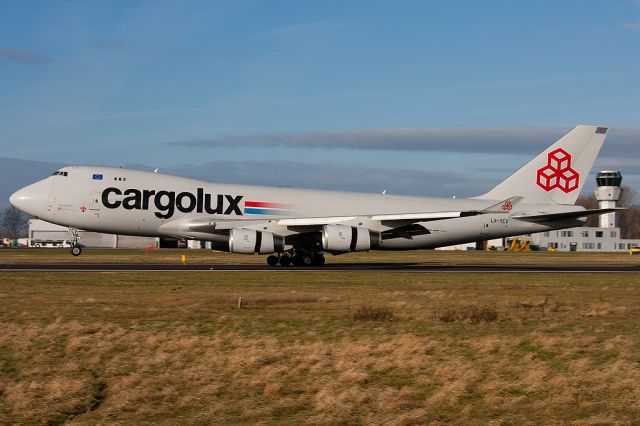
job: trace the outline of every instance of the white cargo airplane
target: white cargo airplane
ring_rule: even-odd
[[[485,195],[466,199],[432,198],[221,184],[217,184],[163,174],[118,168],[83,166],[64,167],[49,177],[19,190],[10,197],[11,204],[34,217],[69,227],[73,236],[72,253],[77,256],[82,250],[78,240],[78,230],[130,235],[183,238],[211,241],[214,249],[246,254],[269,254],[267,261],[270,265],[324,265],[324,253],[339,254],[358,251],[423,249],[572,227],[583,225],[588,215],[603,214],[617,209],[586,209],[574,205],[606,136],[607,128],[581,124]]]

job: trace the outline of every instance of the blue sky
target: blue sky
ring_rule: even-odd
[[[164,169],[214,180],[377,191],[383,189],[404,193],[466,196],[485,191],[576,124],[604,124],[613,127],[598,166],[621,168],[627,184],[640,186],[640,1],[322,1],[26,1],[4,2],[0,22],[0,157],[63,164],[137,165]],[[455,134],[440,144],[432,136],[423,144],[419,136],[435,130]],[[417,136],[406,144],[406,130],[416,131]]]

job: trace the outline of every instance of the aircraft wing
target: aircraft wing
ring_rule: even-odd
[[[475,215],[481,213],[473,211],[444,211],[442,212],[433,212],[383,215],[372,215],[366,217],[374,221],[384,222],[395,221],[421,222],[461,217]],[[356,219],[360,216],[344,216],[342,217],[326,217],[304,218],[281,219],[277,221],[279,225],[288,226],[321,226],[329,224],[337,224],[351,221]]]
[[[482,210],[443,211],[393,214],[376,214],[366,217],[373,221],[381,222],[387,224],[405,225],[414,223],[465,217],[493,213],[509,213],[513,207],[523,198],[515,196],[490,206]],[[329,224],[337,224],[354,220],[359,216],[337,216],[334,217],[296,218],[286,219],[280,219],[277,221],[279,225],[288,226],[321,226]]]
[[[219,220],[211,219],[198,219],[182,224],[182,229],[186,231],[209,233],[215,234],[238,228],[250,228],[275,225],[284,227],[306,229],[310,231],[321,229],[324,225],[349,223],[358,219],[381,222],[387,225],[391,225],[404,226],[412,223],[438,220],[476,215],[482,213],[471,211],[441,212],[418,213],[385,215],[357,216],[316,217],[304,218],[270,219]]]
[[[493,213],[509,213],[514,204],[520,201],[521,197],[513,197],[481,210],[440,211],[430,212],[404,213],[392,214],[377,214],[362,216],[303,217],[299,218],[218,220],[206,218],[194,219],[184,222],[180,220],[167,226],[182,235],[191,232],[215,234],[223,234],[235,228],[264,229],[278,227],[285,227],[290,230],[300,233],[320,231],[324,225],[341,224],[349,225],[356,222],[379,223],[391,229],[383,232],[383,238],[393,238],[402,237],[409,238],[414,235],[429,234],[428,230],[418,223],[425,222],[465,217]]]

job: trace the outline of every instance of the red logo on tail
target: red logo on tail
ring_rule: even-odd
[[[556,188],[558,188],[566,193],[572,192],[579,187],[579,173],[571,168],[571,155],[563,149],[559,148],[548,154],[548,164],[537,171],[537,185],[548,192]]]

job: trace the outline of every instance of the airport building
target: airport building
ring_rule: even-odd
[[[561,251],[600,251],[615,252],[628,251],[633,248],[640,247],[640,239],[621,239],[621,230],[617,227],[616,216],[615,212],[599,215],[599,227],[579,227],[533,234],[524,238],[530,238],[531,244],[537,245],[541,248],[551,248]],[[622,176],[619,170],[603,170],[596,175],[597,188],[595,194],[600,209],[609,208],[615,208],[621,196],[621,188]]]
[[[484,249],[493,247],[500,248],[509,248],[514,238],[528,243],[528,245],[542,250],[551,249],[559,251],[626,252],[633,248],[640,247],[640,239],[621,239],[621,229],[617,225],[615,212],[599,215],[599,227],[579,227],[494,240],[486,242],[483,247],[477,243],[470,243],[440,248],[445,249],[463,250]],[[596,175],[597,188],[594,192],[600,208],[615,208],[620,198],[622,190],[621,188],[622,176],[619,170],[603,170]]]

